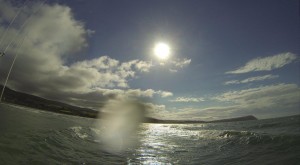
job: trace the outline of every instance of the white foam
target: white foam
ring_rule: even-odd
[[[82,133],[81,129],[82,131],[82,127],[78,126],[74,126],[76,127],[71,127],[71,128],[78,137],[82,139],[85,139],[89,136],[85,133]]]

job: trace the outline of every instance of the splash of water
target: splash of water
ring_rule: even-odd
[[[119,101],[113,100],[115,101],[110,101],[106,104],[102,110],[103,113],[100,115],[99,120],[96,125],[100,130],[101,128],[102,132],[99,136],[99,140],[103,143],[105,151],[112,153],[119,153],[125,150],[134,146],[137,142],[136,135],[137,130],[140,124],[144,118],[144,115],[146,110],[145,106],[141,103],[137,101]]]

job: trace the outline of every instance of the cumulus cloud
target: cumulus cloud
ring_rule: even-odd
[[[242,67],[239,68],[235,70],[226,72],[228,74],[238,74],[251,72],[256,71],[268,71],[283,67],[284,66],[292,62],[297,58],[296,54],[291,53],[289,52],[285,52],[287,53],[283,53],[272,56],[270,56],[262,58],[256,58],[248,62]]]
[[[3,82],[18,47],[17,43],[25,36],[25,41],[21,48],[8,83],[8,86],[14,89],[48,98],[57,100],[73,104],[95,108],[100,106],[109,99],[123,95],[135,97],[165,97],[172,96],[172,92],[160,90],[156,91],[151,89],[130,89],[128,82],[131,79],[136,78],[137,73],[149,72],[152,66],[151,62],[139,60],[133,60],[124,62],[105,56],[98,57],[93,59],[78,61],[70,63],[70,59],[74,53],[80,53],[80,51],[88,46],[86,38],[94,32],[85,28],[84,23],[74,19],[74,17],[69,7],[56,4],[54,5],[45,4],[42,6],[32,1],[20,14],[12,25],[3,41],[1,48],[5,47],[10,43],[10,39],[14,38],[18,33],[20,34],[6,52],[6,56],[1,57],[0,64],[0,81]],[[4,33],[10,18],[19,10],[8,1],[1,0],[1,9],[5,6],[5,10],[0,10],[1,14],[0,19],[0,34]],[[25,21],[29,21],[23,29],[21,26]],[[37,14],[31,14],[38,10]]]
[[[135,67],[137,69],[143,72],[149,72],[149,69],[154,66],[152,64],[151,62],[144,61],[140,61],[136,60]]]
[[[133,60],[128,62],[124,62],[122,63],[115,59],[113,59],[107,56],[104,56],[90,60],[86,60],[74,63],[69,67],[64,69],[73,71],[77,73],[82,77],[87,76],[88,80],[89,87],[106,87],[113,88],[113,87],[128,88],[129,86],[127,80],[136,76],[136,72],[148,72],[152,64],[144,61],[137,60]]]
[[[70,9],[66,6],[52,5],[54,6],[47,5],[43,5],[40,9],[39,4],[33,4],[25,9],[27,10],[20,13],[19,17],[7,32],[7,34],[1,46],[2,49],[8,45],[15,36],[19,33],[20,35],[13,41],[13,45],[18,42],[26,35],[24,43],[21,50],[19,51],[19,55],[12,72],[10,83],[11,84],[16,86],[24,84],[34,86],[44,86],[53,80],[53,77],[62,77],[66,79],[69,78],[71,82],[75,77],[64,64],[66,58],[75,52],[81,49],[87,45],[86,38],[87,33],[82,23],[74,19]],[[0,62],[1,72],[1,78],[5,77],[8,69],[12,61],[13,56],[17,53],[18,48],[12,46],[7,49],[6,56],[2,57]],[[6,6],[6,10],[10,10],[12,12],[17,12],[17,8],[13,7],[8,1],[2,1],[0,4]],[[0,33],[5,33],[6,25],[5,21],[0,26]],[[29,23],[22,29],[19,25],[24,23],[26,20]],[[39,8],[39,12],[30,17],[30,15]],[[7,21],[11,21],[5,17],[0,17],[3,19]],[[67,83],[63,80],[60,80],[60,84]],[[72,81],[78,84],[83,83],[80,81]],[[68,74],[64,77],[64,73]]]
[[[205,101],[205,99],[200,97],[201,98],[187,97],[177,97],[176,99],[172,100],[169,101],[174,102],[187,102],[185,103],[190,102],[200,102]]]
[[[268,74],[269,75],[260,76],[252,77],[242,80],[231,80],[224,83],[225,85],[236,84],[240,84],[253,82],[258,81],[262,81],[270,79],[274,79],[279,77],[278,75],[274,75]]]

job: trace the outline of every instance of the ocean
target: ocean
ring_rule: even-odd
[[[210,165],[261,164],[283,164],[287,165],[300,164],[300,116],[295,116],[251,121],[220,123],[194,124],[150,124],[144,123],[140,125],[134,139],[137,143],[133,146],[126,148],[123,152],[115,153],[109,152],[104,149],[105,144],[97,137],[103,133],[102,130],[96,127],[94,119],[66,115],[5,104],[0,104],[0,165],[13,164],[121,164],[206,164]]]

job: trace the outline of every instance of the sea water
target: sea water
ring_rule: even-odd
[[[97,137],[103,133],[101,129],[95,127],[95,119],[86,118],[66,115],[31,109],[12,105],[0,104],[0,164],[114,164],[214,164],[219,165],[228,164],[300,164],[300,116],[297,116],[251,121],[220,123],[196,124],[141,124],[138,129],[137,136],[134,140],[137,141],[136,145],[129,148],[119,153],[110,153],[103,149],[104,143]]]

